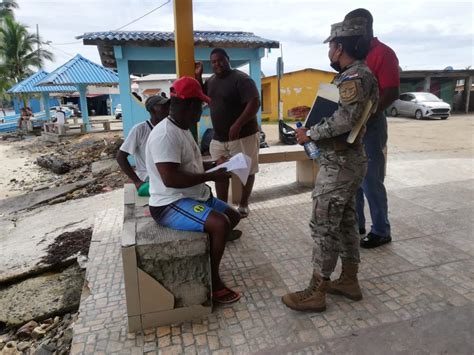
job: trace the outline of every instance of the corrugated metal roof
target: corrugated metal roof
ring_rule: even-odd
[[[242,47],[249,48],[278,48],[280,42],[259,37],[250,32],[220,31],[194,31],[194,37],[195,45],[205,47],[209,46],[214,47],[218,46],[225,47],[233,47],[238,48]],[[84,44],[95,44],[106,43],[114,45],[123,44],[130,42],[146,43],[164,46],[174,46],[174,32],[138,31],[108,31],[106,32],[93,32],[87,33],[77,38],[82,38]]]
[[[113,71],[91,61],[83,57],[78,53],[74,58],[69,61],[55,70],[43,79],[37,84],[38,86],[57,85],[109,85],[118,84],[118,75]]]
[[[60,86],[48,87],[44,86],[40,87],[34,86],[48,75],[47,71],[39,70],[38,72],[16,84],[6,92],[11,94],[30,93],[38,93],[47,92],[51,93],[66,92],[73,92],[78,90],[73,86]]]

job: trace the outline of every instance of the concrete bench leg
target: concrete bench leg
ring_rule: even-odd
[[[65,125],[59,124],[57,126],[57,130],[59,135],[65,135],[66,133],[66,129]]]
[[[110,131],[110,122],[105,122],[104,121],[103,126],[104,131]]]
[[[305,160],[301,161],[296,161],[296,179],[298,183],[306,186],[310,186],[314,187],[316,177],[319,169],[318,165],[314,161],[310,160]]]

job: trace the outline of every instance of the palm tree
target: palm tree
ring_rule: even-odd
[[[13,10],[19,8],[18,4],[16,0],[2,0],[0,3],[0,20],[6,17],[14,17]]]
[[[0,99],[4,98],[8,98],[5,91],[13,84],[17,83],[33,73],[33,68],[41,68],[46,60],[53,60],[53,55],[50,51],[40,48],[42,41],[36,34],[29,33],[26,26],[16,22],[12,17],[8,16],[4,18],[3,26],[0,29],[0,71],[3,75],[0,85]],[[23,97],[24,104],[26,107],[26,97]]]
[[[2,112],[4,117],[6,115],[4,105],[5,102],[9,102],[11,99],[10,95],[5,92],[12,86],[12,85],[11,81],[6,78],[5,74],[1,68],[0,69],[0,109]]]
[[[29,33],[26,26],[21,25],[10,17],[5,18],[4,28],[0,28],[0,37],[3,41],[0,41],[0,56],[3,60],[2,68],[6,73],[6,77],[16,83],[28,76],[31,75],[33,68],[41,68],[46,60],[53,60],[53,53],[38,46],[43,41],[34,34]]]

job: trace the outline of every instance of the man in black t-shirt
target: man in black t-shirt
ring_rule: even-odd
[[[246,74],[230,67],[229,57],[224,49],[216,48],[211,53],[210,58],[212,69],[215,74],[204,83],[202,81],[203,66],[200,62],[196,64],[196,79],[202,83],[204,91],[211,99],[210,108],[211,118],[214,130],[214,136],[210,146],[210,152],[213,159],[217,159],[223,156],[230,157],[241,152],[249,156],[252,162],[249,176],[246,185],[242,186],[242,194],[238,209],[243,219],[249,214],[248,203],[255,179],[255,174],[258,170],[259,134],[258,124],[256,115],[260,106],[259,93],[254,81]],[[216,183],[217,197],[227,203],[228,197],[229,181]]]

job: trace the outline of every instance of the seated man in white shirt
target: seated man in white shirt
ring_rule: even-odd
[[[189,128],[200,120],[203,101],[209,103],[211,99],[205,95],[198,81],[190,77],[182,77],[174,82],[170,90],[171,96],[170,115],[155,127],[149,137],[146,149],[146,164],[150,180],[150,196],[149,205],[151,215],[158,224],[174,229],[206,232],[210,235],[211,253],[212,293],[214,302],[223,303],[232,303],[240,300],[240,294],[225,286],[219,275],[219,267],[225,246],[227,237],[240,220],[240,213],[224,202],[212,196],[211,189],[204,183],[210,181],[221,182],[229,179],[229,175],[224,168],[207,174],[205,171],[227,160],[222,158],[212,162],[203,162],[199,148],[190,132]]]
[[[59,125],[64,125],[66,122],[66,115],[64,111],[60,108],[58,110],[57,108],[55,115],[56,121],[55,123]]]
[[[169,98],[160,95],[156,95],[148,98],[145,103],[145,107],[150,114],[150,119],[133,126],[127,137],[117,153],[116,159],[121,169],[131,180],[138,189],[148,178],[146,167],[145,153],[146,143],[151,132],[154,126],[168,116],[169,110]],[[134,156],[136,165],[135,171],[128,161],[128,155]]]

